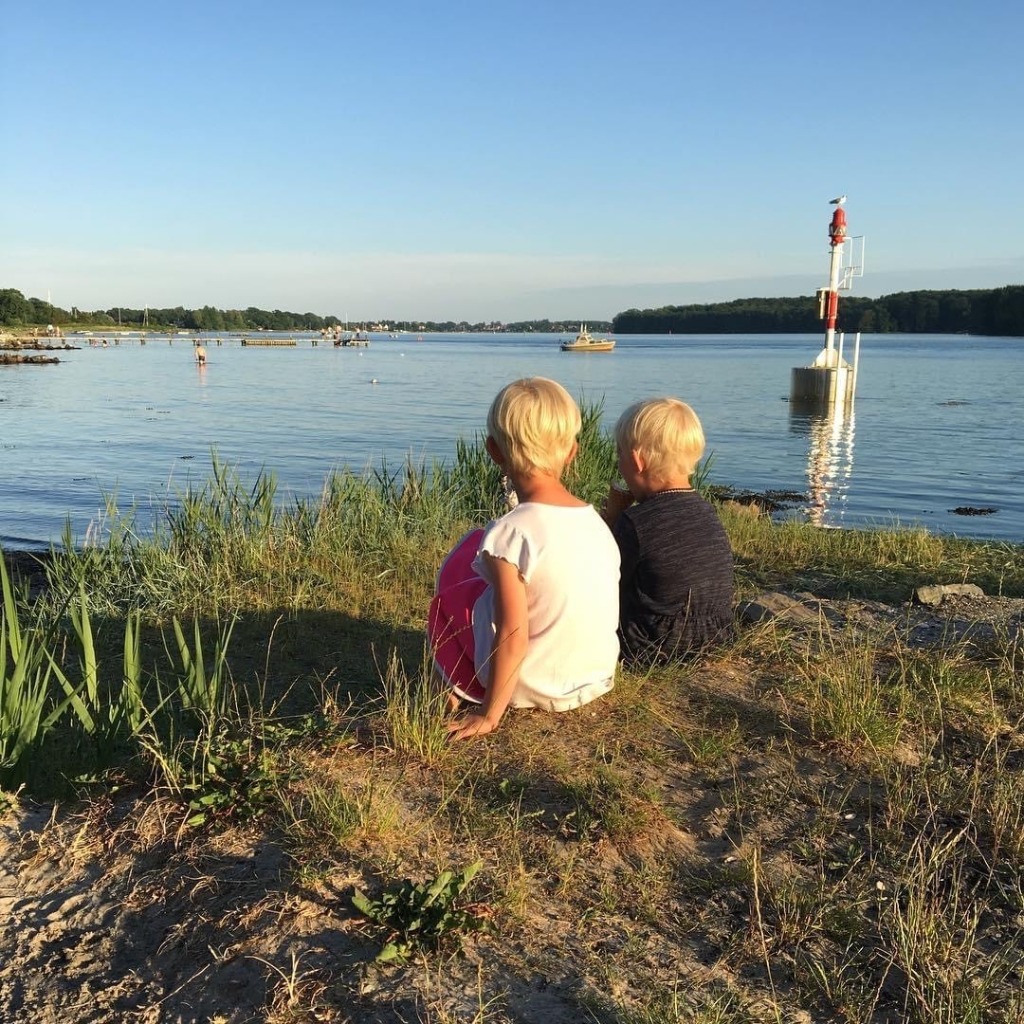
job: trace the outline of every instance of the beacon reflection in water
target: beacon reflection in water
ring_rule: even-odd
[[[817,526],[836,527],[843,525],[849,488],[852,475],[855,428],[854,402],[838,403],[824,410],[819,407],[813,410],[794,402],[790,408],[790,429],[794,434],[805,435],[808,439],[807,476],[807,502],[806,513],[808,521]]]

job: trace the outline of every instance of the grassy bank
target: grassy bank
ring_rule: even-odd
[[[46,560],[47,588],[36,596],[4,574],[0,678],[0,804],[10,816],[32,799],[57,797],[68,816],[30,854],[67,857],[68,842],[102,860],[131,894],[143,874],[157,901],[187,906],[145,971],[166,971],[168,991],[196,970],[206,979],[176,1020],[597,1021],[613,1024],[798,1021],[1021,1021],[1021,938],[1024,925],[1024,654],[1019,631],[1003,627],[919,645],[908,640],[904,614],[767,621],[741,630],[737,643],[690,665],[622,675],[608,699],[564,716],[514,711],[493,738],[453,748],[444,741],[444,709],[425,681],[422,622],[438,562],[462,531],[497,512],[498,478],[479,445],[464,445],[451,466],[384,468],[373,478],[332,477],[318,500],[280,507],[269,477],[246,483],[216,463],[207,486],[181,495],[155,537],[141,537],[118,515],[105,546],[58,552]],[[769,589],[811,593],[836,606],[904,603],[918,584],[976,582],[990,595],[1024,598],[1024,548],[935,537],[919,531],[822,531],[725,509],[743,599]],[[597,501],[615,459],[591,412],[572,484]],[[238,888],[225,875],[227,860],[271,848],[281,854],[272,882]],[[245,995],[219,996],[213,979],[244,959],[263,965]],[[101,1003],[72,1020],[119,1019]],[[188,965],[167,960],[168,941]]]

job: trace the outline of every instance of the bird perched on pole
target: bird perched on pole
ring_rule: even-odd
[[[847,201],[847,197],[845,194],[830,200],[830,204],[835,205],[842,205]]]

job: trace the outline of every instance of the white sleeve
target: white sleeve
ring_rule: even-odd
[[[507,516],[492,523],[481,542],[479,558],[481,554],[485,553],[516,566],[525,583],[529,583],[535,553],[532,549],[529,536],[513,523],[507,522]]]

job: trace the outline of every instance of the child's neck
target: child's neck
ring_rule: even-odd
[[[512,474],[511,478],[520,502],[529,502],[568,507],[582,506],[586,504],[574,496],[565,486],[560,477],[545,473],[537,472],[524,475]]]
[[[640,500],[655,496],[662,493],[672,491],[691,490],[690,478],[686,476],[672,476],[654,479],[646,478],[641,473],[641,477],[638,481],[638,492],[635,496]]]
[[[657,481],[652,487],[652,493],[660,493],[666,491],[689,490],[691,486],[690,478],[686,476],[672,476]]]

